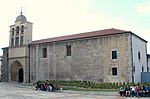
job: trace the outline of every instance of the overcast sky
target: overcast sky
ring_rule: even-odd
[[[150,53],[150,0],[0,0],[0,48],[7,47],[9,44],[9,33],[10,27],[8,26],[15,24],[16,17],[21,14],[20,13],[21,8],[28,21],[33,23],[33,40],[35,40],[54,37],[72,34],[85,32],[105,29],[112,28],[120,29],[124,30],[131,31],[144,39],[148,41],[148,53]],[[0,55],[2,55],[2,50],[0,50]]]

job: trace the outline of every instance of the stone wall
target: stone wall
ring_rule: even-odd
[[[57,42],[41,44],[31,45],[30,54],[30,58],[31,82],[34,82],[38,80],[44,80],[48,79],[53,80],[77,80],[99,82],[126,82],[130,80],[127,76],[128,68],[131,63],[130,62],[131,57],[129,56],[130,52],[129,37],[130,33],[124,33],[126,34],[121,34],[105,36],[86,38],[71,40]],[[71,56],[66,56],[66,47],[67,45],[71,45],[71,49],[72,51]],[[112,52],[113,50],[117,50],[117,57],[119,57],[115,60],[111,59]],[[47,58],[43,58],[42,56],[43,54],[42,50],[43,48],[47,48]],[[117,75],[112,75],[112,67],[117,67]]]
[[[0,56],[0,82],[2,78],[2,56]]]
[[[9,53],[8,57],[9,59],[8,63],[9,75],[9,81],[18,81],[19,71],[18,73],[20,67],[21,68],[23,69],[23,78],[24,80],[22,81],[27,82],[29,82],[29,65],[30,67],[29,62],[29,47],[27,46],[19,46],[17,47],[9,47]],[[13,78],[11,77],[14,76]]]
[[[23,82],[29,82],[29,64],[28,60],[30,60],[26,57],[21,57],[23,58],[19,58],[9,59],[9,81],[17,81],[18,83],[18,79],[19,73],[18,72],[21,67],[23,70],[23,80],[24,78]],[[15,77],[12,77],[13,76]]]
[[[5,83],[6,82],[9,80],[9,75],[8,77],[9,72],[8,63],[8,48],[3,48],[3,52],[2,65],[2,79]]]

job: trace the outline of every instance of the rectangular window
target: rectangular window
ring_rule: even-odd
[[[24,45],[23,44],[23,36],[21,36],[20,41],[20,46]]]
[[[135,74],[135,66],[133,66],[133,71]]]
[[[19,37],[16,37],[15,40],[15,46],[18,46],[19,44]]]
[[[117,51],[112,51],[112,59],[117,59]]]
[[[144,72],[144,67],[142,65],[142,72]]]
[[[138,52],[138,58],[140,61],[141,57],[140,52]]]
[[[14,46],[14,38],[11,38],[11,46]]]
[[[71,45],[67,45],[66,48],[67,56],[71,56]]]
[[[117,75],[117,68],[115,67],[113,68],[112,69],[112,75]]]
[[[43,48],[43,58],[47,58],[47,48]]]

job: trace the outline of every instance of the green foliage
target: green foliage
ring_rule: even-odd
[[[123,87],[133,85],[132,83],[128,82],[127,83],[123,82],[119,82],[107,83],[99,83],[87,81],[61,81],[53,80],[49,80],[48,82],[53,84],[57,84],[58,86],[58,84],[62,86],[70,87],[75,88],[79,88],[94,89],[118,89],[122,86],[125,86]],[[148,86],[150,86],[150,83],[143,83],[143,85]],[[36,81],[39,83],[44,83],[44,81]],[[139,85],[142,83],[136,83],[138,84],[134,84],[135,85]]]

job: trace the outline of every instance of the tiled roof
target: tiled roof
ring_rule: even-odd
[[[82,38],[93,37],[99,36],[110,35],[124,33],[131,32],[129,31],[121,30],[112,28],[110,29],[108,29],[96,31],[88,32],[77,34],[70,35],[57,37],[44,39],[33,41],[32,44],[36,44],[45,43],[55,42],[67,40],[70,40]]]

